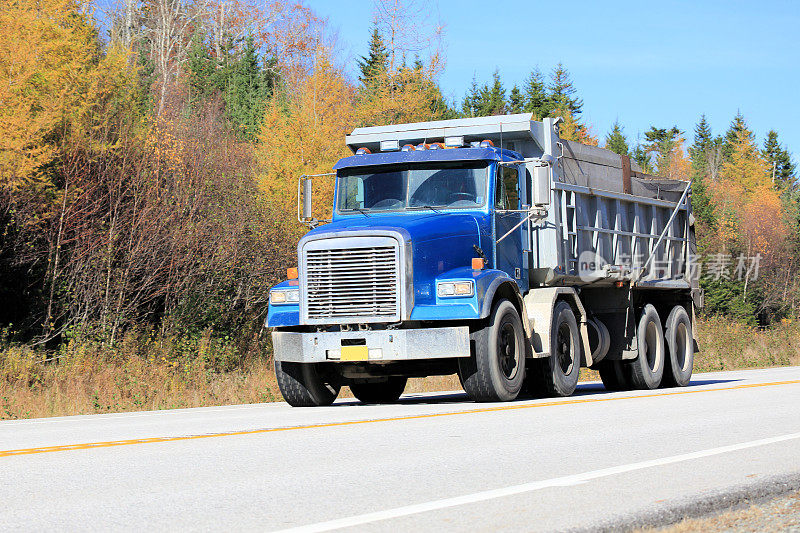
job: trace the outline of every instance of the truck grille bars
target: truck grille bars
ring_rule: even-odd
[[[388,237],[352,237],[329,239],[310,243],[303,249],[304,285],[303,313],[307,323],[355,323],[400,321],[400,304],[399,247],[397,241]]]

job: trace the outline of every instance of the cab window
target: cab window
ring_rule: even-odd
[[[495,195],[495,209],[501,209],[516,210],[520,208],[520,203],[518,181],[518,171],[516,166],[502,165],[498,165],[498,170],[496,178]]]

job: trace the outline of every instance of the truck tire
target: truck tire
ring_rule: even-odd
[[[471,334],[472,355],[468,358],[458,358],[458,375],[464,389],[473,400],[478,402],[511,401],[517,397],[522,387],[525,373],[525,339],[522,324],[518,313],[512,302],[502,298],[494,306],[487,325]]]
[[[550,336],[551,340],[550,355],[545,358],[533,359],[530,366],[531,373],[528,378],[527,384],[530,393],[535,396],[545,396],[564,397],[573,394],[577,386],[580,368],[581,356],[581,345],[579,331],[574,313],[570,305],[563,300],[557,302],[553,310]]]
[[[677,305],[671,311],[667,319],[665,333],[667,354],[665,368],[662,382],[663,386],[687,386],[691,378],[693,367],[694,346],[691,320],[684,307]]]
[[[354,383],[349,385],[352,393],[359,401],[365,404],[384,404],[393,403],[397,401],[403,393],[407,383],[407,377],[390,376],[386,382],[368,383]]]
[[[606,361],[601,361],[598,366],[598,370],[604,387],[609,391],[623,391],[631,389],[630,379],[627,374],[627,369],[623,361],[617,360],[608,360]]]
[[[325,382],[319,375],[317,364],[275,361],[275,368],[279,389],[285,401],[290,405],[296,407],[330,406],[338,395],[341,385],[335,385]]]
[[[637,330],[637,337],[638,355],[636,359],[626,362],[632,388],[646,390],[658,388],[663,377],[665,364],[665,352],[663,328],[658,313],[653,305],[647,304],[642,311]]]

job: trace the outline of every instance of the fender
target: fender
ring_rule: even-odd
[[[497,291],[504,286],[508,286],[514,294],[516,307],[522,311],[520,318],[523,325],[526,338],[530,347],[532,343],[534,333],[530,322],[526,317],[525,304],[521,293],[518,284],[503,271],[492,270],[491,273],[497,274],[486,289],[483,298],[480,318],[487,318],[490,314]],[[526,350],[527,357],[535,357],[534,352],[531,350]]]
[[[576,318],[579,324],[583,356],[585,367],[593,364],[588,338],[587,313],[581,302],[576,289],[571,287],[545,287],[530,290],[524,297],[524,306],[530,327],[533,331],[531,338],[534,352],[533,357],[540,358],[550,357],[552,315],[556,301],[560,298],[572,303],[577,312]]]

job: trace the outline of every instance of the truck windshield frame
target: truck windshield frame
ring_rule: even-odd
[[[338,172],[337,179],[337,213],[344,214],[401,212],[425,209],[438,210],[467,209],[474,210],[483,208],[487,205],[491,162],[484,160],[436,162],[344,168]]]

